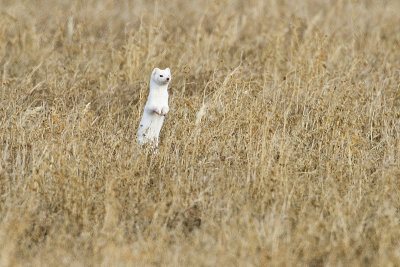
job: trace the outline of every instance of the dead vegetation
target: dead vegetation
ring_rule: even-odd
[[[290,266],[297,265],[320,266],[400,266],[400,86],[400,2],[395,0],[324,1],[291,1],[279,0],[257,1],[166,1],[60,0],[14,1],[0,0],[0,265],[135,266]],[[158,154],[142,152],[135,143],[135,135],[148,91],[149,74],[156,67],[171,67],[173,78],[170,90],[170,111],[161,134],[161,143]]]

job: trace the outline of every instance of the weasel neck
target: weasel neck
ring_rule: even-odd
[[[155,92],[167,92],[168,87],[168,83],[163,85],[160,85],[155,82],[152,80],[150,80],[150,92],[154,91]]]

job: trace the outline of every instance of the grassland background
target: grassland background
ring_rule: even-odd
[[[204,266],[285,266],[299,265],[320,266],[400,266],[400,261],[400,1],[335,1],[321,0],[289,1],[279,0],[257,1],[122,1],[0,0],[0,265],[109,266],[137,265]],[[148,91],[149,74],[154,67],[171,67],[173,78],[170,88],[170,110],[162,130],[159,154],[144,152],[137,147],[135,136]]]

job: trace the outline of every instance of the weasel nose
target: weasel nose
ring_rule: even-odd
[[[167,77],[166,80],[169,81],[170,79],[171,78]]]

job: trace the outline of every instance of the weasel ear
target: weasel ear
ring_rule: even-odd
[[[169,68],[166,68],[166,71],[170,73],[171,73]]]
[[[155,75],[159,72],[159,68],[155,68],[152,73],[153,77]]]

